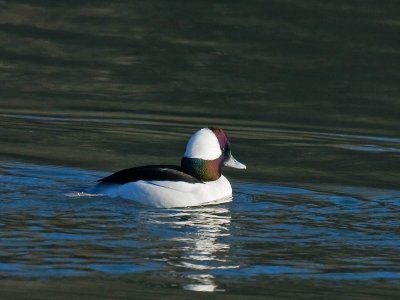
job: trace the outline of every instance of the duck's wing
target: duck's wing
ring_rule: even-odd
[[[125,169],[114,173],[113,174],[97,181],[101,183],[111,183],[124,184],[129,182],[133,182],[141,180],[150,181],[181,181],[189,183],[204,183],[196,178],[182,171],[182,170],[179,166],[169,165],[151,165],[149,166],[144,166]]]

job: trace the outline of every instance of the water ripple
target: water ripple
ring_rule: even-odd
[[[87,186],[103,173],[70,168],[14,163],[2,163],[0,183],[5,187],[2,191],[0,218],[0,245],[2,249],[0,265],[0,275],[19,277],[88,276],[97,274],[116,275],[163,273],[182,277],[182,288],[207,291],[224,290],[220,283],[232,277],[242,278],[276,277],[330,280],[356,280],[398,279],[400,273],[398,255],[400,248],[400,223],[398,217],[400,191],[349,186],[321,185],[308,185],[298,186],[235,182],[233,202],[219,205],[179,209],[156,209],[121,200],[102,197],[67,197],[64,192]]]

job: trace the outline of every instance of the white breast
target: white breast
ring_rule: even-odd
[[[143,181],[132,182],[120,185],[112,184],[106,184],[98,186],[97,193],[104,194],[113,197],[120,197],[126,199],[133,200],[141,203],[147,205],[166,208],[196,206],[214,203],[231,202],[232,189],[228,180],[223,175],[217,180],[204,183],[194,183],[163,181]]]

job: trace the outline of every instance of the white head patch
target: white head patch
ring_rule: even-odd
[[[183,157],[192,158],[199,158],[205,160],[213,160],[217,158],[222,154],[218,140],[213,131],[207,128],[203,128],[194,133],[189,140],[187,144],[185,153]]]

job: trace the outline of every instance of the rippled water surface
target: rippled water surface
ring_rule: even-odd
[[[2,166],[1,238],[1,252],[0,274],[4,277],[29,278],[79,277],[94,278],[99,276],[143,278],[150,285],[166,285],[192,291],[225,291],[238,288],[246,290],[257,284],[262,291],[270,281],[278,278],[291,279],[337,281],[341,282],[387,280],[396,282],[400,279],[399,228],[400,191],[374,188],[330,185],[312,185],[299,187],[234,181],[234,201],[228,204],[182,209],[158,209],[141,206],[132,202],[101,197],[87,197],[69,193],[72,188],[82,190],[104,173],[60,167],[5,162]]]
[[[274,1],[91,1],[0,1],[0,299],[90,299],[163,298],[295,299],[398,299],[400,295],[400,143],[399,126],[400,110],[399,71],[400,59],[398,2],[369,1]],[[210,125],[223,127],[229,135],[234,156],[248,166],[247,170],[223,170],[233,185],[233,201],[225,204],[179,209],[156,209],[125,200],[80,195],[95,184],[96,180],[118,169],[147,164],[178,164],[188,138],[196,129]]]

